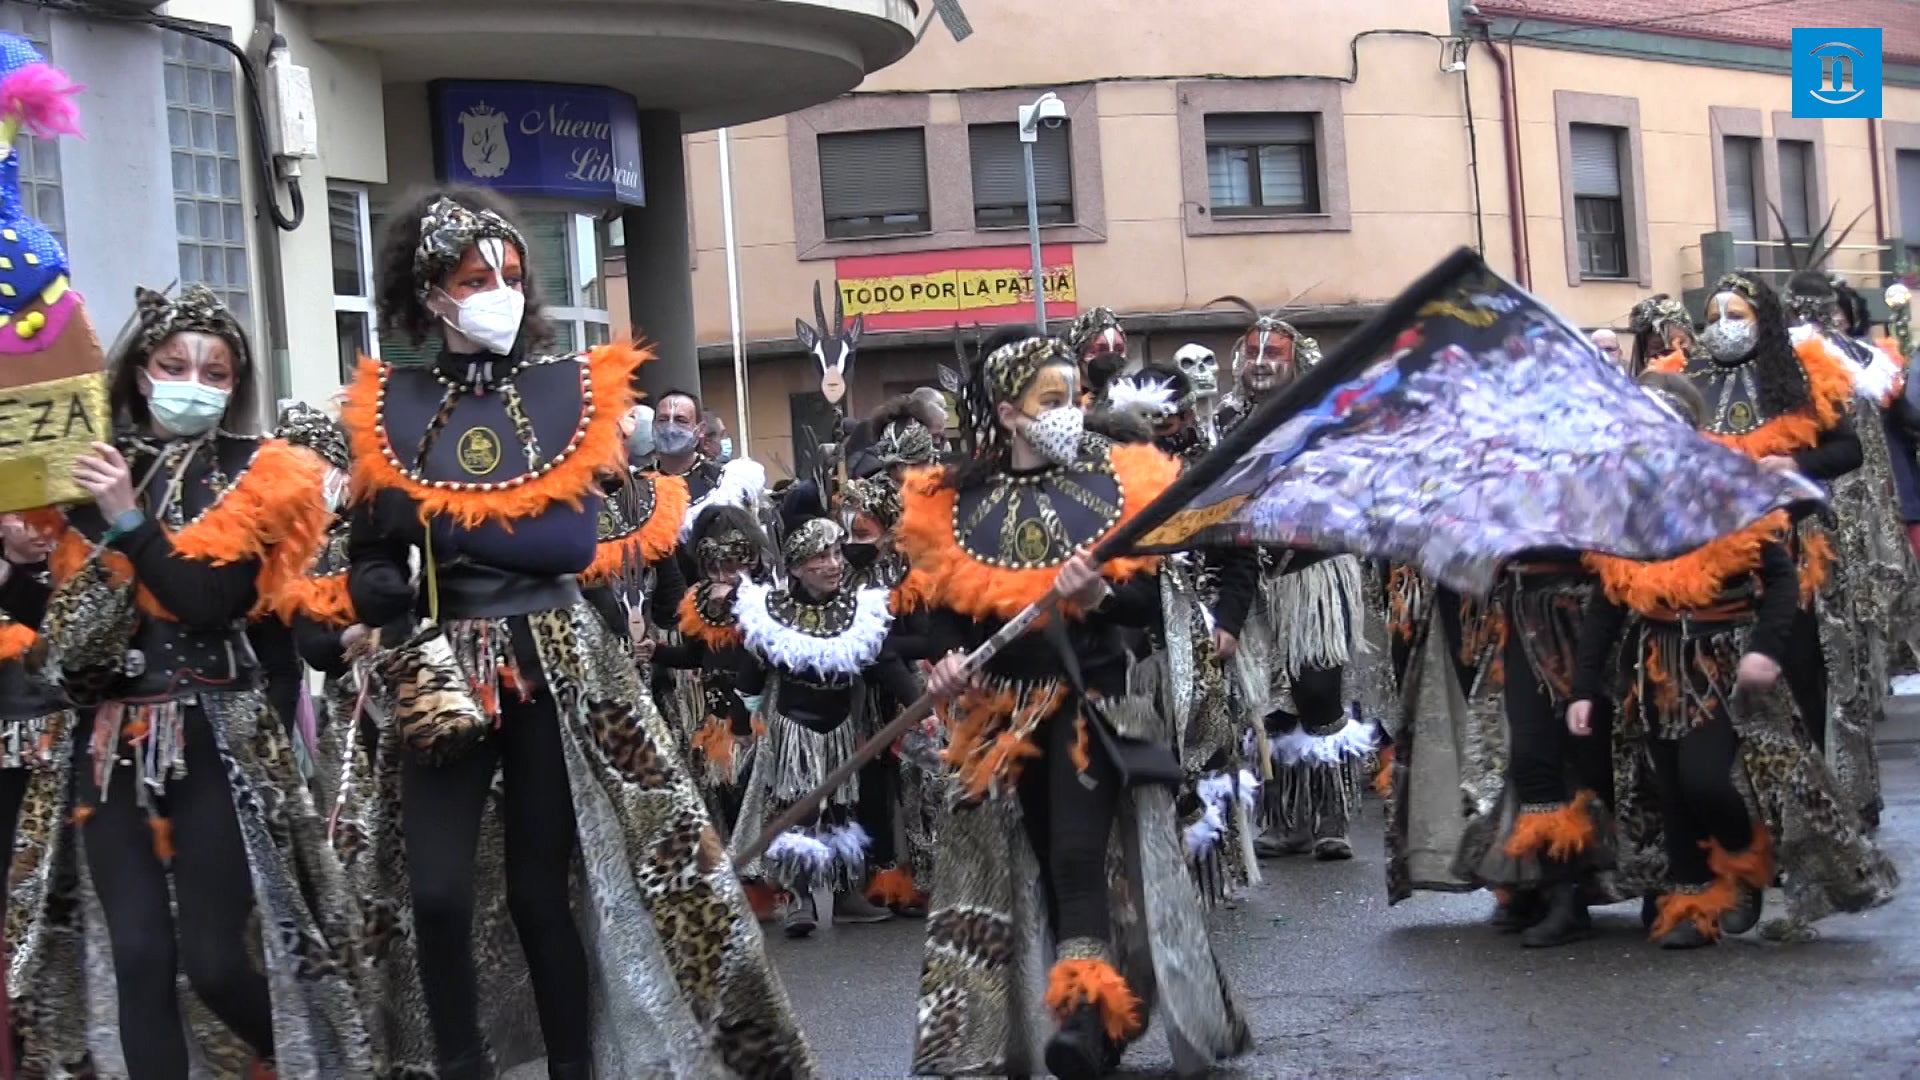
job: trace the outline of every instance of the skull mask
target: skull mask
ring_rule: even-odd
[[[1189,343],[1179,348],[1174,355],[1175,362],[1188,379],[1195,399],[1210,400],[1218,394],[1218,362],[1214,351],[1198,343]]]

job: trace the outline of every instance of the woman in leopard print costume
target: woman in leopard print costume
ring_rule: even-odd
[[[371,943],[382,1001],[380,1033],[392,1071],[468,1080],[545,1055],[552,1078],[812,1076],[816,1070],[715,827],[636,671],[630,647],[584,598],[578,578],[595,563],[600,477],[622,466],[621,420],[632,404],[631,375],[650,354],[625,342],[573,355],[551,354],[523,238],[510,209],[485,191],[455,189],[427,193],[396,213],[383,240],[377,299],[384,331],[439,348],[421,366],[362,361],[343,412],[353,457],[348,589],[357,621],[380,628],[383,646],[408,641],[422,623],[449,644],[458,675],[490,724],[480,742],[444,760],[412,753],[391,724],[335,835],[352,846],[350,869],[375,926],[389,928]],[[396,713],[406,701],[391,686],[374,695]],[[408,569],[417,551],[424,571],[417,584]]]

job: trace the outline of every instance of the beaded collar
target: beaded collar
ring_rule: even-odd
[[[1106,454],[1087,456],[1071,467],[1056,467],[1029,474],[998,473],[985,486],[960,493],[951,521],[953,540],[975,561],[1001,569],[1032,569],[1062,565],[1077,551],[1098,540],[1119,521],[1125,502],[1125,489]]]
[[[527,424],[521,440],[529,459],[528,471],[504,481],[465,482],[428,479],[422,467],[434,440],[449,418],[461,395],[486,393],[486,385],[453,379],[436,369],[431,374],[446,389],[441,404],[411,462],[405,461],[395,449],[386,424],[386,392],[394,365],[382,363],[379,368],[379,384],[375,404],[377,444],[388,466],[412,483],[437,490],[460,492],[489,492],[508,491],[531,484],[567,462],[578,449],[596,414],[591,366],[579,362],[579,383],[582,406],[577,424],[566,446],[550,457],[541,456],[537,443],[530,441],[531,425]],[[528,367],[565,361],[578,363],[578,357],[541,357],[519,361],[505,375],[492,383],[506,399],[514,378]],[[510,412],[517,412],[517,392],[508,404]]]

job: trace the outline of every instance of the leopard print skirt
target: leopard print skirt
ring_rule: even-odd
[[[579,841],[573,891],[575,920],[588,955],[595,1075],[610,1077],[761,1078],[811,1078],[820,1074],[768,958],[760,931],[699,790],[674,750],[675,740],[645,692],[627,651],[590,606],[527,616],[548,692],[555,695]],[[341,783],[342,804],[333,837],[367,910],[385,1076],[431,1077],[435,1060],[412,941],[411,904],[400,824],[400,742],[374,692],[368,698],[380,735],[375,752],[355,751]],[[495,801],[490,803],[478,853],[475,934],[481,1017],[497,1065],[504,1069],[543,1055],[529,978],[506,912],[504,854]],[[511,640],[503,622],[491,628],[499,641]]]

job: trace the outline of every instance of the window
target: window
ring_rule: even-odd
[[[970,153],[975,227],[981,229],[1023,227],[1027,224],[1027,198],[1025,156],[1017,123],[970,124],[969,129]],[[1040,126],[1033,146],[1035,201],[1039,223],[1043,226],[1073,224],[1074,214],[1069,125],[1064,122],[1056,127]]]
[[[608,343],[611,339],[604,270],[607,223],[588,213],[541,212],[524,215],[532,281],[554,330],[556,352],[569,353]]]
[[[19,186],[23,209],[64,244],[64,210],[61,190],[60,159],[56,140],[40,141],[22,129],[12,142],[19,162]],[[31,43],[51,62],[49,17],[44,10],[24,5],[0,5],[0,31],[14,33]]]
[[[1903,239],[1910,238],[1909,245],[1920,246],[1920,150],[1902,150],[1897,151],[1895,165]]]
[[[1627,276],[1626,226],[1620,163],[1621,129],[1608,126],[1577,123],[1571,125],[1570,136],[1575,220],[1581,276],[1593,278],[1621,278]]]
[[[251,317],[247,234],[236,107],[236,90],[232,56],[220,47],[195,37],[164,32],[164,73],[181,284],[206,284],[245,324]]]
[[[931,232],[931,216],[924,128],[897,128],[881,130],[828,133],[817,135],[825,235],[830,240]]]
[[[1314,113],[1243,113],[1207,115],[1204,120],[1211,212],[1216,216],[1270,216],[1292,214],[1316,214],[1321,213]]]
[[[1781,139],[1778,144],[1781,201],[1778,209],[1789,238],[1802,241],[1810,236],[1815,173],[1812,142]]]
[[[1758,196],[1757,169],[1759,139],[1741,136],[1725,136],[1723,140],[1723,162],[1726,196],[1728,230],[1736,241],[1754,241],[1759,239],[1762,201]]]
[[[360,356],[380,357],[379,341],[374,333],[375,309],[372,297],[372,255],[370,213],[365,189],[335,184],[328,189],[328,211],[332,253],[333,287],[340,376],[343,384],[350,382]]]

